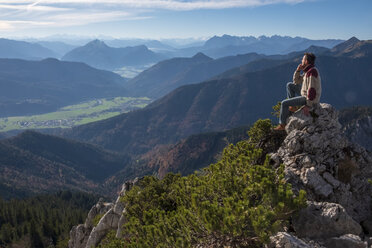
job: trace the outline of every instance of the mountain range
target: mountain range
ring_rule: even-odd
[[[162,61],[153,66],[127,82],[126,87],[130,93],[136,96],[146,96],[157,99],[165,95],[175,89],[183,85],[201,82],[234,67],[245,64],[264,56],[255,53],[226,57],[215,60],[201,53],[199,53],[190,58],[174,58]]]
[[[134,176],[155,173],[162,177],[166,172],[181,172],[187,174],[203,165],[214,162],[226,144],[235,142],[246,137],[245,133],[249,126],[259,118],[269,117],[273,106],[285,96],[285,83],[291,80],[294,70],[300,61],[302,53],[298,53],[295,57],[286,54],[282,57],[260,58],[201,83],[182,86],[142,109],[97,122],[76,127],[68,130],[54,132],[65,138],[79,140],[73,141],[33,132],[26,133],[0,142],[3,152],[2,172],[7,176],[0,188],[10,190],[12,186],[18,193],[25,191],[24,181],[40,186],[30,187],[31,191],[39,187],[43,189],[52,188],[81,188],[87,191],[95,190],[101,185],[104,192],[109,192],[121,184],[123,179],[128,179]],[[371,88],[368,83],[372,80],[370,65],[372,61],[369,51],[371,41],[353,41],[343,47],[344,52],[339,48],[332,51],[314,47],[312,49],[323,51],[318,57],[316,63],[321,75],[323,84],[323,95],[321,101],[330,103],[338,108],[356,105],[370,105]],[[216,61],[202,54],[188,60],[192,66],[196,58],[208,63]],[[71,180],[64,180],[63,176],[54,182],[48,181],[60,172],[64,175],[70,175]],[[24,168],[29,159],[32,170],[16,168]],[[245,126],[234,131],[226,131],[239,126]],[[14,187],[19,181],[22,186],[18,189]],[[32,175],[29,182],[24,173]],[[81,157],[73,152],[82,150]],[[111,166],[104,172],[106,164]],[[70,63],[52,60],[56,63]],[[34,176],[31,170],[38,171]],[[87,141],[90,145],[81,143]]]
[[[222,36],[215,36],[206,41],[203,46],[191,47],[176,51],[176,56],[191,56],[197,52],[201,52],[213,58],[217,58],[234,55],[250,53],[254,52],[267,55],[281,54],[285,54],[296,51],[301,51],[311,46],[319,46],[329,48],[331,48],[343,42],[343,40],[332,39],[324,40],[312,40],[300,37],[292,37],[275,35],[270,37],[265,36],[255,37],[252,36],[244,37],[224,35]]]
[[[201,52],[212,58],[219,58],[227,56],[234,56],[239,54],[256,53],[268,55],[279,54],[286,54],[295,51],[301,51],[312,45],[331,48],[343,41],[341,40],[332,39],[326,40],[312,40],[300,37],[279,36],[275,35],[270,37],[264,36],[257,37],[250,36],[244,37],[225,35],[221,36],[215,36],[204,42],[200,42],[187,44],[182,48],[171,40],[166,40],[162,41],[146,39],[116,39],[104,38],[105,41],[99,40],[95,40],[88,42],[89,38],[79,39],[65,39],[62,37],[44,40],[34,39],[28,39],[24,41],[20,41],[7,39],[0,39],[0,58],[13,58],[38,60],[52,57],[72,61],[84,62],[94,67],[111,70],[119,68],[123,66],[135,66],[155,63],[166,58],[181,57],[191,57],[197,53]],[[86,45],[81,45],[83,41]]]
[[[51,58],[39,61],[30,61],[15,59],[0,59],[0,116],[5,117],[21,115],[28,115],[44,113],[54,111],[58,108],[88,100],[99,98],[125,95],[126,91],[124,88],[125,79],[114,73],[93,68],[82,63],[72,62],[66,62]]]
[[[271,107],[284,98],[285,94],[285,86],[287,82],[291,81],[294,70],[300,62],[300,57],[294,59],[290,59],[276,66],[257,71],[240,70],[238,74],[228,78],[218,78],[197,84],[182,86],[144,108],[130,113],[120,115],[113,118],[72,128],[63,134],[68,137],[100,145],[107,149],[123,152],[139,154],[149,151],[154,145],[174,143],[190,135],[203,132],[226,130],[238,126],[251,124],[259,118],[270,117]],[[329,103],[338,108],[342,108],[355,105],[371,105],[372,89],[369,84],[372,80],[372,57],[368,55],[356,58],[322,55],[317,58],[317,67],[319,68],[322,80],[323,93],[321,101]],[[358,48],[368,47],[368,42]]]
[[[126,83],[126,87],[130,93],[135,96],[147,96],[154,99],[158,99],[175,89],[181,86],[191,84],[198,83],[216,76],[220,78],[226,78],[234,75],[239,74],[239,70],[247,70],[240,67],[243,66],[249,67],[249,70],[253,72],[278,65],[289,59],[297,57],[301,55],[305,52],[312,52],[318,55],[328,52],[329,48],[312,46],[300,52],[294,52],[284,55],[268,55],[253,53],[225,57],[217,59],[211,58],[202,53],[198,53],[190,58],[174,58],[162,61],[144,71]]]
[[[89,65],[97,68],[111,70],[120,68],[124,66],[136,66],[156,63],[165,58],[163,55],[154,52],[150,50],[144,45],[137,46],[131,47],[119,48],[115,48],[107,46],[103,41],[98,40],[94,40],[83,46],[74,49],[63,56],[62,60],[66,61],[70,61],[83,62]]]

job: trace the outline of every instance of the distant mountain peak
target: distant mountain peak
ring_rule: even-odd
[[[103,47],[107,48],[108,46],[104,43],[106,42],[96,39],[86,44],[86,46],[95,47]]]
[[[331,51],[334,52],[341,52],[347,49],[348,48],[349,48],[359,42],[361,41],[355,37],[353,37],[351,38],[346,41],[339,44],[334,47],[333,47]]]
[[[350,42],[355,43],[361,41],[359,39],[354,36],[352,37],[348,40],[345,42]]]
[[[203,60],[207,61],[214,60],[203,53],[201,52],[199,52],[193,56],[192,59],[199,60]]]
[[[132,47],[139,51],[150,51],[148,47],[145,45],[140,45]]]

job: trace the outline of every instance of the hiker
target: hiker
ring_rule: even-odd
[[[321,93],[321,79],[318,70],[315,66],[315,62],[316,56],[312,53],[305,53],[302,59],[302,63],[298,65],[293,77],[293,82],[287,83],[287,96],[288,98],[282,101],[281,104],[279,122],[280,124],[274,130],[285,130],[286,121],[290,114],[290,112],[295,112],[301,108],[303,109],[305,115],[309,115],[309,109],[319,102]],[[304,73],[301,76],[301,71]]]

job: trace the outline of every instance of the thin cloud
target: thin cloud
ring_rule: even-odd
[[[136,16],[131,13],[122,11],[113,11],[109,12],[87,13],[72,13],[55,15],[46,19],[52,21],[54,26],[60,26],[58,27],[69,26],[84,25],[92,23],[103,22],[107,22],[115,20],[137,20],[148,19],[152,17],[146,16]]]
[[[37,1],[23,0],[15,0],[11,1],[7,0],[0,0],[0,3],[13,4],[11,5],[23,4],[36,5],[41,4],[48,5],[52,5],[56,4],[61,5],[67,4],[68,5],[73,5],[90,6],[94,5],[98,6],[111,5],[134,8],[149,9],[157,9],[180,10],[207,9],[219,9],[228,8],[247,7],[251,7],[275,4],[283,3],[290,4],[295,4],[310,0],[205,0],[191,1],[169,0],[41,0]]]
[[[29,21],[14,21],[0,20],[0,31],[12,31],[20,28],[33,27],[42,27],[49,26],[53,24],[52,22],[47,22]]]
[[[47,6],[28,5],[16,5],[4,4],[0,4],[0,9],[6,10],[10,10],[29,11],[47,11],[45,12],[52,11],[66,11],[70,10],[68,8],[64,8]]]
[[[0,0],[0,30],[10,30],[18,28],[30,28],[50,25],[57,26],[73,26],[112,21],[145,19],[152,18],[147,14],[157,10],[182,11],[189,11],[199,9],[225,9],[230,8],[253,7],[283,3],[286,4],[295,4],[307,1],[315,1],[313,0],[32,0]]]

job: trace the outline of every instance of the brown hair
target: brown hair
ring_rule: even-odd
[[[310,64],[314,65],[315,63],[316,56],[312,53],[306,52],[305,52],[304,56],[305,55],[308,62]]]

